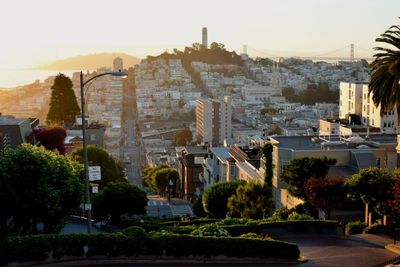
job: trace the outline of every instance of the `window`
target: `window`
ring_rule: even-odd
[[[220,180],[219,175],[217,175],[216,180],[216,182],[219,182],[219,178]]]
[[[230,165],[230,176],[235,176],[235,165]]]
[[[95,134],[91,134],[90,137],[90,141],[96,141],[96,135]]]

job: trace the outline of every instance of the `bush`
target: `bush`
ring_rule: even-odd
[[[364,222],[358,221],[354,221],[356,222],[350,222],[346,225],[345,230],[345,232],[347,235],[360,234],[363,232],[364,228],[366,228],[366,224]]]
[[[52,253],[54,258],[61,259],[66,256],[72,256],[82,259],[84,256],[84,246],[88,246],[87,257],[100,256],[112,257],[146,255],[149,256],[170,256],[174,257],[187,256],[198,256],[207,257],[223,255],[229,257],[271,258],[286,259],[291,259],[296,260],[299,256],[299,250],[296,244],[286,242],[271,240],[261,240],[252,238],[208,237],[204,237],[170,234],[169,233],[153,235],[147,239],[142,239],[133,237],[129,237],[121,233],[113,234],[73,235],[44,235],[17,237],[8,238],[3,240],[0,245],[0,265],[5,265],[12,262],[17,262],[21,263],[26,262],[46,260]]]
[[[374,224],[368,227],[364,228],[363,233],[366,234],[381,234],[385,232],[385,226],[382,224]]]
[[[292,212],[288,217],[287,220],[290,221],[300,221],[313,220],[315,219],[311,216],[306,214],[300,214],[296,212]]]
[[[255,233],[245,233],[247,234],[243,234],[239,236],[239,238],[243,238],[256,239],[262,239],[262,236]]]
[[[246,223],[253,221],[248,219],[242,218],[228,218],[221,220],[215,223],[218,225],[241,225],[248,224]]]
[[[278,220],[287,220],[288,216],[290,215],[292,211],[285,207],[283,208],[282,208],[275,210],[272,216],[272,218],[274,218]]]
[[[123,234],[128,237],[136,238],[140,239],[144,239],[148,238],[147,234],[146,233],[143,228],[142,228],[138,226],[129,226],[131,227],[126,228],[122,231],[122,235]]]
[[[205,217],[207,214],[204,209],[203,204],[202,195],[201,195],[197,197],[192,207],[193,211],[197,217]]]
[[[229,232],[216,224],[206,224],[208,225],[203,225],[191,232],[191,235],[202,236],[211,236],[218,237],[225,236],[230,236]]]
[[[235,194],[237,188],[241,185],[247,183],[243,180],[235,180],[231,182],[227,182],[217,183],[207,188],[203,194],[203,205],[204,209],[208,215],[214,218],[225,218],[228,211],[228,207],[227,206],[228,200],[231,196]]]

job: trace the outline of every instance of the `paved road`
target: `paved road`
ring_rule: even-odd
[[[111,264],[103,265],[101,266],[126,267],[183,267],[187,266],[196,267],[221,267],[236,266],[240,267],[253,266],[297,266],[301,267],[318,266],[326,267],[337,266],[349,267],[368,266],[373,266],[391,259],[397,257],[398,255],[379,247],[367,244],[367,243],[331,237],[293,237],[289,238],[284,238],[285,240],[299,244],[301,255],[307,257],[308,261],[307,263],[297,264],[239,264],[235,263],[213,264],[201,263],[181,264],[177,263],[167,264],[154,263],[124,264]]]
[[[398,255],[383,248],[371,245],[363,242],[353,241],[335,237],[328,237],[320,238],[322,237],[299,238],[293,237],[291,238],[283,238],[286,240],[298,244],[302,256],[304,256],[308,259],[308,263],[299,265],[303,267],[314,266],[347,266],[352,267],[363,266],[373,266],[391,259],[397,257]]]

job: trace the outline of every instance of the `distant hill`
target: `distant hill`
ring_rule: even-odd
[[[123,64],[124,68],[132,67],[136,64],[140,63],[141,59],[140,58],[123,53],[99,53],[97,54],[81,55],[60,60],[55,61],[49,64],[38,67],[41,69],[52,70],[94,70],[100,67],[112,67],[113,61],[114,58],[119,57],[123,59]]]

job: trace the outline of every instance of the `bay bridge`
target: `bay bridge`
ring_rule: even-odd
[[[376,54],[373,50],[366,48],[361,47],[355,44],[348,44],[346,46],[332,50],[318,53],[314,55],[306,56],[289,56],[291,57],[307,60],[320,61],[358,61],[363,59],[369,62],[373,61],[374,59],[371,55]],[[276,52],[271,53],[267,50],[259,49],[251,47],[244,45],[242,49],[235,50],[238,51],[242,50],[244,54],[248,54],[251,57],[266,57],[274,60],[278,60],[284,58],[290,58],[287,56],[277,55]],[[349,56],[343,56],[347,54]]]

